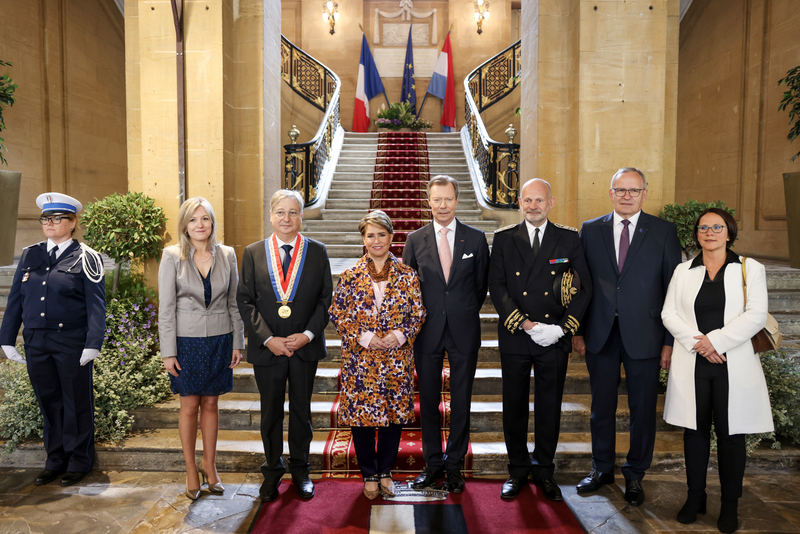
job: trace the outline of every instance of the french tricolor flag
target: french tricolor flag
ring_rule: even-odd
[[[365,35],[362,35],[362,43],[356,90],[354,115],[352,128],[354,132],[367,132],[370,126],[369,107],[369,100],[373,98],[384,91],[384,87],[370,51]]]
[[[440,123],[443,127],[443,132],[451,132],[455,131],[455,117],[456,113],[455,96],[455,78],[454,74],[450,38],[449,31],[436,64],[428,87],[427,92],[444,101],[442,117]]]

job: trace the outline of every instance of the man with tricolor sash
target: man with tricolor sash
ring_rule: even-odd
[[[269,238],[249,245],[244,251],[237,298],[238,306],[248,333],[247,360],[253,367],[256,381],[261,397],[261,432],[266,459],[261,468],[264,480],[260,490],[261,501],[268,502],[278,498],[281,478],[287,469],[282,458],[284,406],[287,378],[289,385],[289,469],[296,492],[300,497],[309,499],[314,496],[314,486],[309,477],[309,450],[313,435],[310,403],[318,361],[326,357],[324,330],[329,320],[327,311],[332,301],[332,283],[330,265],[326,249],[322,243],[304,237],[299,231],[302,222],[303,200],[301,194],[291,190],[279,190],[272,197],[270,203],[270,219],[274,232]]]

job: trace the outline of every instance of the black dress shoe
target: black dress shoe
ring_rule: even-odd
[[[64,471],[60,471],[48,469],[44,469],[36,478],[34,483],[36,486],[40,486],[48,484],[55,480],[64,473]]]
[[[430,470],[426,469],[417,477],[412,484],[412,488],[417,490],[426,488],[431,487],[435,485],[435,480],[442,477],[443,473],[441,470]]]
[[[448,470],[446,475],[447,479],[443,487],[443,488],[452,493],[459,494],[463,492],[465,488],[465,481],[459,469],[452,469]]]
[[[299,477],[292,477],[292,482],[295,487],[295,491],[301,498],[306,499],[310,499],[314,497],[315,493],[315,488],[313,483],[309,478],[308,474],[304,474]]]
[[[501,496],[504,499],[511,499],[516,497],[524,486],[527,485],[527,478],[521,479],[513,477],[509,477],[502,487]]]
[[[707,506],[707,495],[704,491],[701,496],[694,495],[690,493],[684,505],[678,513],[676,518],[679,523],[684,524],[690,524],[695,522],[697,518],[697,514],[705,514]]]
[[[720,512],[717,524],[718,530],[723,533],[730,533],[735,532],[738,528],[738,499],[728,499],[722,498]]]
[[[590,474],[579,482],[576,486],[577,492],[582,493],[588,493],[597,491],[601,486],[614,483],[614,473],[602,473],[593,469]]]
[[[262,502],[269,502],[273,501],[278,498],[279,494],[279,490],[278,489],[281,483],[280,478],[277,482],[269,481],[265,480],[262,484],[260,488],[259,494]]]
[[[629,503],[635,506],[641,505],[645,499],[645,495],[640,480],[628,480],[626,483],[625,500]]]
[[[62,478],[60,482],[60,486],[65,487],[71,486],[80,482],[84,478],[87,473],[83,472],[67,472]]]
[[[547,498],[554,501],[563,501],[562,493],[559,486],[557,485],[552,477],[533,480],[534,484],[542,488],[545,496]]]

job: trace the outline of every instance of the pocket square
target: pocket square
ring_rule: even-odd
[[[466,259],[471,258],[473,257],[473,253],[469,253],[471,254],[463,254],[462,259]]]

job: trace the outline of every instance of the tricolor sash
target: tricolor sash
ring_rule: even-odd
[[[293,250],[291,262],[289,266],[288,273],[283,273],[280,258],[277,240],[276,236],[273,234],[270,239],[265,241],[265,245],[268,262],[268,269],[270,278],[274,292],[280,303],[285,306],[294,299],[297,289],[298,282],[303,270],[308,248],[308,241],[300,234],[298,234],[299,241]]]

